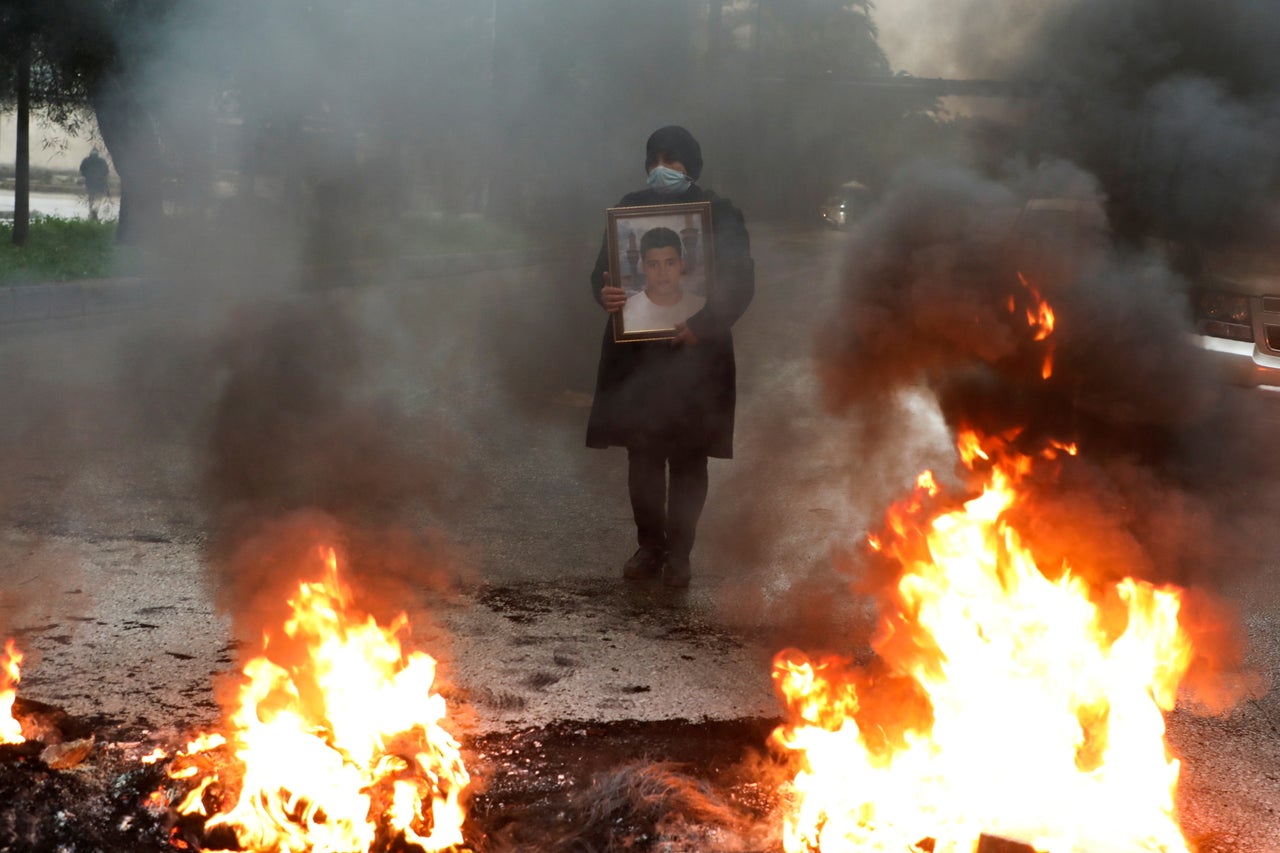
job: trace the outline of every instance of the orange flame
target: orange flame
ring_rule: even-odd
[[[1055,329],[1055,313],[1036,287],[1019,271],[1016,277],[1031,297],[1032,303],[1025,310],[1025,318],[1033,333],[1033,340],[1037,342],[1046,341]],[[1048,380],[1053,374],[1053,345],[1050,341],[1047,345],[1041,368],[1041,378]],[[1011,313],[1016,311],[1014,300],[1010,298],[1008,307]]]
[[[1005,514],[1020,499],[1015,487],[1032,460],[983,450],[976,436],[965,435],[961,442],[986,460],[996,455],[982,494],[954,510],[929,516],[919,492],[890,511],[889,531],[877,537],[877,551],[901,564],[891,612],[883,617],[873,646],[888,675],[873,677],[832,660],[812,662],[791,651],[775,658],[774,678],[790,720],[773,734],[776,742],[794,753],[800,768],[793,781],[793,807],[783,823],[787,853],[972,852],[983,832],[1022,840],[1043,853],[1094,850],[1184,852],[1188,850],[1173,810],[1180,763],[1165,749],[1163,712],[1170,711],[1193,654],[1188,633],[1178,624],[1182,592],[1127,578],[1108,590],[1093,588],[1067,567],[1056,577],[1045,576]],[[886,703],[882,684],[896,679],[900,686]],[[911,684],[915,704],[902,698],[903,682]]]
[[[0,743],[13,744],[25,742],[20,723],[13,715],[13,709],[16,699],[16,686],[20,681],[20,665],[24,657],[13,639],[8,639],[5,645],[3,657],[0,657]]]
[[[371,616],[361,620],[348,614],[351,592],[338,581],[336,555],[330,548],[325,557],[327,576],[324,582],[300,584],[283,631],[307,648],[306,660],[284,667],[261,655],[246,663],[238,708],[232,716],[229,740],[241,772],[239,799],[231,810],[211,816],[205,827],[226,826],[233,830],[242,849],[256,851],[367,851],[397,839],[432,852],[461,846],[464,811],[459,800],[469,781],[457,741],[442,727],[447,713],[443,698],[433,690],[436,661],[424,653],[403,653],[398,636],[408,623],[403,614],[384,629]],[[193,769],[192,756],[219,746],[220,737],[206,735],[192,742],[173,764],[172,777]],[[208,770],[178,808],[182,814],[205,813],[205,790],[219,780]]]

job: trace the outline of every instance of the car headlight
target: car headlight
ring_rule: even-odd
[[[1254,338],[1249,300],[1246,296],[1216,291],[1207,291],[1200,294],[1197,302],[1196,323],[1197,328],[1202,334],[1235,340],[1252,342]]]
[[[1200,301],[1201,309],[1206,318],[1216,320],[1238,324],[1247,324],[1250,319],[1250,312],[1247,298],[1241,295],[1216,292],[1208,292],[1203,295]]]

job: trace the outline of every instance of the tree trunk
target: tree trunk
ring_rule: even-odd
[[[18,59],[16,87],[17,114],[15,168],[14,222],[12,241],[14,245],[21,246],[25,245],[28,237],[30,217],[30,170],[29,145],[31,62],[31,47],[29,39],[21,46]]]
[[[163,217],[163,159],[161,143],[151,118],[141,104],[127,91],[118,78],[108,75],[90,94],[102,137],[120,179],[120,193],[116,240],[118,244],[139,245],[155,237]]]

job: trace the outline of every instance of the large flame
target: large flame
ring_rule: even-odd
[[[20,680],[20,665],[23,659],[23,655],[13,639],[8,639],[5,645],[3,656],[0,656],[0,744],[8,744],[21,743],[25,741],[19,721],[13,715],[13,707],[16,700],[16,686]]]
[[[1170,711],[1193,654],[1189,635],[1178,625],[1182,591],[1129,579],[1103,589],[1087,583],[1067,566],[1042,571],[1006,516],[1019,499],[1018,482],[1034,463],[1029,457],[984,449],[984,439],[961,435],[962,458],[990,467],[982,494],[950,512],[937,509],[935,480],[922,476],[914,493],[890,512],[887,531],[870,544],[902,569],[873,643],[879,671],[833,659],[814,661],[793,650],[777,655],[773,674],[790,720],[775,732],[775,741],[794,753],[800,769],[794,779],[793,809],[783,827],[787,853],[856,853],[920,851],[972,853],[984,833],[1020,840],[1045,853],[1188,850],[1173,809],[1180,763],[1167,752],[1163,712]]]
[[[193,756],[223,744],[221,735],[202,736],[171,765],[174,777],[202,776],[178,810],[183,814],[204,813],[206,791],[216,782],[239,784],[239,798],[234,807],[205,821],[206,830],[223,825],[233,830],[241,850],[344,853],[416,846],[429,852],[461,847],[464,812],[459,800],[469,780],[456,740],[444,728],[445,700],[433,690],[436,662],[427,654],[403,652],[398,636],[408,623],[403,614],[388,627],[349,615],[350,591],[338,581],[336,554],[327,550],[325,581],[300,584],[283,631],[307,653],[286,667],[260,655],[243,667],[245,679],[228,736],[240,775],[237,780],[220,780]]]

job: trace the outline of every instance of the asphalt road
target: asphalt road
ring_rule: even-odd
[[[842,513],[837,482],[773,513],[820,534],[792,557],[803,571],[743,564],[718,545],[742,517],[737,494],[754,443],[766,448],[768,428],[779,403],[813,410],[794,419],[818,418],[807,362],[808,330],[830,292],[842,238],[825,230],[757,230],[758,300],[739,326],[741,420],[738,460],[712,462],[713,489],[689,592],[620,583],[620,566],[634,548],[622,451],[589,451],[581,445],[603,315],[589,299],[581,275],[591,253],[548,264],[264,300],[159,300],[132,311],[0,327],[0,387],[10,400],[0,448],[9,473],[1,494],[0,564],[6,572],[0,624],[26,652],[22,693],[68,710],[161,727],[207,724],[217,718],[210,681],[237,661],[230,615],[215,608],[217,581],[205,567],[210,509],[204,496],[211,409],[244,312],[320,302],[356,317],[377,341],[378,360],[359,379],[429,426],[397,441],[441,445],[449,461],[437,471],[457,508],[425,520],[459,551],[454,583],[406,604],[437,648],[467,723],[480,730],[569,719],[738,718],[776,714],[769,676],[769,600],[820,563]],[[792,476],[775,462],[759,469],[773,477]]]
[[[435,459],[436,500],[419,518],[449,544],[450,581],[403,602],[423,650],[438,654],[457,726],[477,734],[566,720],[729,720],[776,716],[768,662],[783,645],[855,648],[872,615],[832,565],[832,553],[859,540],[884,497],[902,490],[917,470],[947,456],[946,436],[935,414],[918,400],[917,452],[892,461],[860,458],[857,431],[823,410],[811,361],[814,328],[833,303],[843,238],[819,229],[757,227],[753,232],[760,290],[736,332],[740,372],[737,459],[712,462],[712,489],[687,593],[621,582],[620,567],[633,548],[622,451],[588,451],[582,439],[603,315],[585,296],[590,250],[534,266],[270,298],[271,311],[316,304],[354,319],[366,358],[354,383],[421,426],[396,438]],[[15,636],[26,654],[21,695],[155,732],[188,731],[218,720],[213,683],[235,667],[244,644],[208,559],[211,531],[208,482],[213,413],[258,302],[241,296],[147,306],[136,312],[0,327],[0,456],[6,473],[0,489],[0,633]],[[1183,811],[1207,850],[1280,851],[1280,696],[1274,688],[1221,716],[1204,717],[1182,708],[1170,719],[1170,738],[1186,765]],[[1275,566],[1260,566],[1227,592],[1241,607],[1256,669],[1274,682],[1280,660]]]

